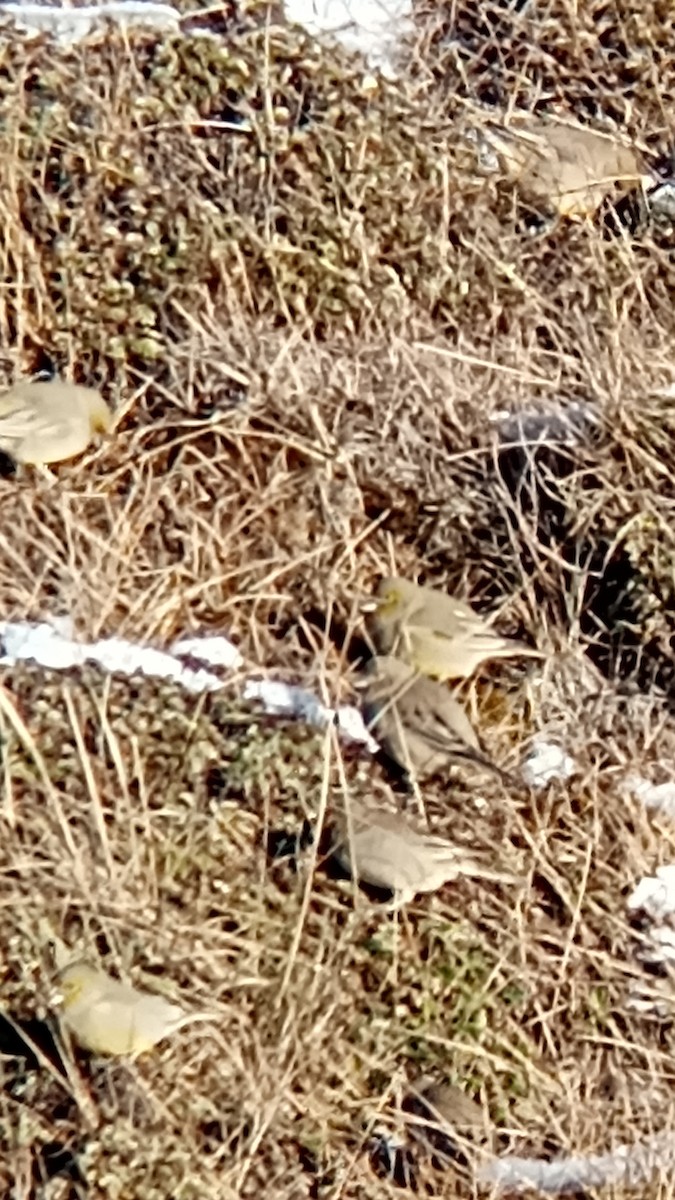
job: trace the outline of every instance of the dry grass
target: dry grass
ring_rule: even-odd
[[[659,783],[673,774],[673,419],[659,391],[673,381],[672,247],[667,232],[568,224],[532,233],[510,184],[480,175],[467,153],[461,122],[489,97],[546,108],[547,94],[578,115],[617,120],[656,154],[665,151],[674,73],[658,7],[609,14],[598,42],[596,5],[549,4],[544,16],[509,16],[499,5],[445,5],[459,38],[421,17],[416,66],[398,83],[365,88],[360,66],[241,10],[226,65],[213,43],[95,37],[69,52],[18,39],[0,41],[3,379],[50,363],[79,381],[100,384],[117,412],[114,436],[72,465],[0,479],[0,617],[71,615],[82,638],[115,633],[161,645],[197,629],[230,633],[251,666],[345,700],[348,664],[359,652],[358,600],[389,567],[460,590],[551,652],[544,668],[504,665],[468,689],[484,739],[499,761],[515,766],[538,731],[563,743],[578,765],[574,779],[534,792],[463,778],[424,789],[431,824],[526,876],[521,890],[462,881],[394,916],[327,870],[319,840],[293,863],[267,856],[268,834],[318,821],[337,795],[389,794],[381,769],[312,731],[267,720],[239,701],[237,679],[220,696],[197,699],[165,684],[25,668],[2,669],[0,878],[3,1005],[0,1122],[7,1196],[24,1197],[374,1199],[400,1193],[395,1179],[378,1174],[371,1147],[377,1132],[401,1133],[396,1096],[419,1070],[454,1080],[482,1103],[495,1150],[539,1154],[600,1151],[672,1122],[672,990],[668,975],[648,977],[635,956],[642,934],[627,924],[624,896],[638,878],[674,856],[674,830],[627,797],[624,782],[635,770]],[[44,1029],[50,975],[44,922],[69,944],[123,975],[218,1014],[132,1066],[68,1055],[65,1075]],[[421,1195],[472,1196],[467,1166],[444,1170],[418,1147],[413,1172]],[[666,1017],[641,1017],[626,1005],[633,987],[662,1001]],[[16,1020],[41,1049],[33,1063],[17,1057]],[[658,78],[630,73],[638,51],[659,62]],[[55,1172],[65,1147],[77,1163],[80,1181]],[[608,101],[594,108],[600,55]],[[250,133],[213,128],[241,115]],[[675,1196],[667,1179],[643,1194]]]

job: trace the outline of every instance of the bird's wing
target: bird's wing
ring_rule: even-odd
[[[418,709],[420,721],[424,720],[424,734],[429,744],[438,749],[449,749],[458,744],[476,751],[480,750],[479,739],[467,715],[461,705],[449,695],[436,697],[430,688],[427,693],[428,703],[424,706],[420,703]]]
[[[88,427],[81,421],[64,421],[57,423],[52,421],[47,429],[43,426],[36,427],[25,437],[16,442],[15,457],[21,462],[27,464],[46,464],[64,461],[81,453],[85,450],[90,440]]]
[[[444,872],[444,880],[448,881],[462,876],[489,881],[508,883],[512,884],[523,883],[522,879],[510,873],[492,869],[461,847],[452,845],[444,840],[430,835],[428,839],[428,852],[430,859],[434,859],[439,875]]]
[[[487,125],[482,132],[486,142],[501,158],[504,168],[513,179],[544,169],[555,159],[555,153],[541,131],[523,127],[499,128],[493,125]]]
[[[118,1001],[101,996],[90,1002],[83,1001],[81,1005],[66,1011],[67,1020],[77,1037],[85,1046],[108,1053],[132,1053],[134,1046],[133,1009]]]
[[[24,406],[20,406],[5,413],[0,412],[0,440],[20,440],[32,433],[35,428],[36,416],[33,410]]]
[[[137,1003],[135,1015],[135,1024],[140,1033],[146,1035],[148,1040],[158,1041],[180,1025],[185,1019],[186,1015],[183,1009],[160,996],[147,995],[142,997]]]
[[[406,874],[405,868],[408,855],[408,847],[395,817],[385,811],[374,815],[372,819],[354,816],[351,839],[347,822],[342,826],[339,850],[342,861],[350,867],[353,876],[372,885],[396,891],[406,884],[406,879],[400,877]]]
[[[374,886],[395,890],[397,873],[387,849],[387,840],[380,832],[370,829],[355,832],[352,841],[346,837],[341,847],[346,863],[349,867],[353,877]]]

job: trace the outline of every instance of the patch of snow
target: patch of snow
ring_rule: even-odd
[[[657,868],[655,875],[650,877],[643,877],[627,900],[627,908],[631,911],[643,910],[653,921],[662,921],[666,918],[675,916],[675,864],[669,864]]]
[[[336,723],[338,730],[351,740],[359,743],[363,743],[371,753],[376,754],[380,748],[376,740],[371,736],[364,722],[361,712],[353,706],[343,706],[336,710]]]
[[[181,15],[171,4],[156,3],[151,0],[115,0],[111,2],[77,8],[63,8],[58,5],[47,5],[10,0],[0,5],[0,16],[12,18],[20,29],[38,35],[45,32],[51,34],[60,45],[72,45],[84,39],[96,25],[107,19],[123,27],[147,27],[179,34]]]
[[[171,653],[183,657],[191,657],[213,666],[235,668],[243,665],[243,658],[235,646],[227,639],[221,636],[205,636],[200,637],[180,639],[171,646]]]
[[[114,637],[94,643],[84,648],[86,652],[85,659],[96,663],[109,672],[117,672],[131,676],[137,672],[152,677],[171,679],[179,683],[189,691],[197,692],[217,690],[223,686],[223,681],[217,676],[203,669],[194,670],[185,666],[173,654],[150,647],[137,646],[122,639]]]
[[[221,679],[207,671],[188,668],[173,654],[150,647],[143,647],[115,637],[92,643],[78,643],[53,624],[44,622],[34,625],[24,622],[0,622],[0,665],[12,665],[19,661],[34,661],[51,669],[62,670],[89,662],[95,663],[109,672],[117,672],[129,675],[137,673],[155,677],[173,679],[190,691],[214,690],[223,686]]]
[[[652,214],[664,221],[667,220],[671,221],[675,219],[675,181],[671,178],[655,185],[654,177],[648,176],[647,188],[651,185],[652,189],[647,196],[647,203]]]
[[[663,962],[667,961],[671,962],[675,961],[675,930],[667,926],[656,926],[651,933],[652,940],[658,953],[655,957],[659,961]]]
[[[675,817],[675,782],[670,781],[656,785],[638,775],[630,775],[625,782],[625,790],[640,801],[648,808],[656,810],[667,816]]]
[[[302,26],[309,34],[318,38],[327,36],[340,42],[345,48],[362,54],[371,67],[378,68],[389,78],[396,78],[396,49],[401,40],[412,28],[412,0],[285,0],[285,13],[287,20]]]
[[[33,661],[50,669],[63,670],[87,663],[95,663],[107,672],[131,676],[137,673],[152,677],[171,679],[191,692],[216,691],[224,686],[224,679],[206,669],[195,669],[180,660],[184,657],[218,668],[236,669],[244,663],[241,654],[229,640],[221,636],[192,637],[176,640],[169,651],[136,644],[115,636],[92,643],[77,642],[70,636],[71,624],[68,618],[58,618],[53,622],[39,623],[0,621],[0,665],[11,666],[20,661]],[[379,747],[369,733],[358,710],[348,705],[335,709],[327,707],[311,692],[298,686],[276,681],[249,679],[243,685],[242,699],[260,701],[267,712],[273,715],[284,715],[321,728],[333,722],[345,738],[362,744],[374,754]]]
[[[33,625],[21,622],[0,622],[0,665],[11,665],[20,660],[31,660],[53,669],[65,669],[85,660],[78,657],[78,648],[66,635],[50,624],[44,623]]]
[[[659,1170],[672,1170],[675,1163],[675,1134],[669,1130],[646,1137],[642,1142],[618,1145],[615,1149],[600,1154],[576,1155],[551,1161],[543,1159],[508,1156],[502,1159],[493,1159],[479,1168],[476,1182],[496,1186],[499,1193],[519,1194],[534,1189],[550,1194],[576,1193],[613,1184],[634,1187],[647,1181]]]
[[[299,718],[316,725],[324,725],[328,723],[330,710],[326,709],[314,694],[296,685],[291,685],[280,681],[260,680],[251,679],[246,682],[243,693],[243,699],[260,701],[268,713],[275,715],[282,715]]]
[[[641,930],[641,940],[635,947],[635,958],[644,965],[675,963],[675,864],[668,864],[657,868],[654,876],[643,877],[626,901],[628,911],[640,913],[652,923]],[[632,988],[627,1002],[629,1007],[635,1008],[639,1006],[650,1015],[658,1015],[663,1007],[663,999],[644,995],[644,989],[638,981]]]
[[[534,787],[542,787],[552,779],[569,779],[577,768],[573,759],[558,745],[538,738],[534,743],[532,750],[522,765],[522,777],[528,785]]]
[[[625,1007],[627,1011],[631,1011],[647,1017],[653,1017],[657,1019],[664,1019],[668,1016],[669,1010],[669,1004],[665,1001],[656,1000],[651,997],[642,996],[634,993],[627,998]]]
[[[243,691],[243,699],[260,701],[268,713],[302,720],[320,728],[334,723],[340,732],[350,740],[364,744],[373,753],[377,752],[378,746],[369,733],[358,710],[350,706],[333,709],[322,704],[314,694],[298,686],[279,681],[261,680],[248,680]]]
[[[285,0],[285,13],[287,20],[303,27],[311,36],[336,40],[348,50],[362,54],[366,62],[390,78],[396,78],[395,62],[400,41],[412,28],[412,0]],[[61,45],[72,45],[82,40],[95,28],[107,20],[121,27],[143,27],[180,35],[182,15],[173,5],[152,0],[115,0],[68,9],[59,4],[24,3],[20,0],[6,0],[0,6],[0,16],[11,18],[22,31],[37,36],[47,32]],[[192,28],[188,36],[215,36],[208,29]]]

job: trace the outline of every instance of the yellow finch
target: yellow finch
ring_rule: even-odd
[[[442,680],[468,678],[486,660],[520,655],[542,657],[541,652],[521,642],[500,635],[465,602],[440,591],[397,577],[382,579],[376,591],[376,600],[363,604],[363,610],[370,615],[369,624],[377,650],[382,654],[393,654],[413,665],[419,672]]]
[[[359,881],[375,888],[393,892],[398,905],[408,903],[419,893],[435,891],[447,882],[466,876],[510,883],[518,882],[513,877],[486,869],[480,862],[446,840],[415,828],[402,815],[369,805],[354,805],[335,816],[332,851],[341,867]]]
[[[0,397],[0,449],[19,464],[44,465],[56,463],[78,455],[87,448],[95,432],[107,432],[111,426],[113,416],[98,390],[56,381],[46,382],[20,382]]]
[[[490,125],[480,132],[485,142],[497,153],[508,176],[516,182],[523,193],[535,200],[548,201],[564,217],[590,216],[597,210],[616,183],[623,182],[625,191],[647,177],[642,174],[634,151],[610,135],[605,135],[587,127],[531,117],[501,128]]]
[[[189,1022],[206,1018],[208,1014],[188,1014],[179,1006],[158,995],[141,991],[113,979],[97,968],[83,961],[77,961],[67,966],[57,975],[54,1002],[59,1005],[61,1021],[82,1047],[98,1054],[122,1056],[135,1056],[152,1048],[161,1040]]]
[[[356,686],[364,690],[364,716],[370,730],[390,757],[411,776],[423,778],[434,774],[458,759],[472,761],[500,774],[500,769],[482,754],[478,737],[464,709],[442,684],[417,674],[414,667],[392,656],[378,656],[366,663],[364,679]]]

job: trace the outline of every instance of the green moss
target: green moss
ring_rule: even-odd
[[[180,305],[194,310],[208,301],[218,309],[236,306],[288,320],[300,316],[318,325],[400,314],[409,302],[456,304],[459,294],[443,237],[438,237],[442,214],[445,153],[419,133],[413,108],[387,83],[365,87],[363,72],[339,51],[321,50],[295,30],[274,27],[268,32],[245,22],[224,43],[207,38],[153,40],[148,34],[130,33],[131,54],[114,32],[107,40],[61,52],[46,43],[34,50],[30,87],[25,86],[22,56],[5,46],[5,71],[0,77],[0,126],[5,129],[0,181],[31,239],[29,279],[32,337],[62,353],[75,333],[81,352],[154,361],[176,333]],[[18,266],[27,251],[18,244],[9,248]],[[11,316],[27,296],[6,299]]]

